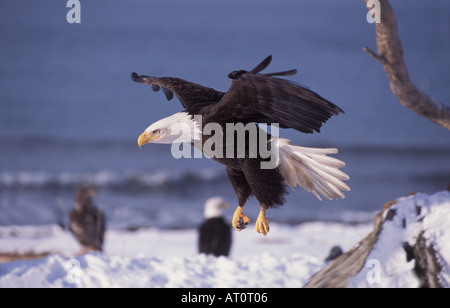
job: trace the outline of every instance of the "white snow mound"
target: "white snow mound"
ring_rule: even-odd
[[[396,204],[389,209],[396,212],[392,219],[385,219],[377,241],[366,260],[366,266],[355,276],[349,280],[348,287],[364,287],[413,288],[420,287],[420,282],[414,270],[417,261],[413,259],[408,261],[404,245],[414,246],[419,236],[424,236],[427,247],[432,247],[435,252],[439,265],[441,269],[438,278],[440,285],[444,287],[450,287],[450,192],[441,192],[433,195],[419,194],[398,199]],[[385,217],[390,211],[384,211]]]

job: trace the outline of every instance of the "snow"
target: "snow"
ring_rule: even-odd
[[[371,225],[350,226],[344,224],[315,222],[294,226],[271,224],[271,231],[267,237],[257,234],[251,226],[242,232],[234,232],[232,250],[229,258],[200,255],[196,252],[197,231],[195,229],[177,230],[144,229],[134,232],[115,230],[109,230],[106,236],[105,250],[103,254],[94,253],[76,256],[78,246],[71,235],[57,226],[46,226],[4,227],[0,228],[0,252],[52,252],[47,258],[28,261],[18,261],[0,264],[0,287],[243,287],[300,287],[325,264],[325,259],[334,245],[339,245],[345,250],[349,249],[371,230]],[[79,279],[71,279],[74,273]]]
[[[372,230],[372,224],[353,225],[319,222],[312,222],[294,226],[273,223],[267,238],[257,234],[251,226],[242,232],[233,232],[233,245],[230,257],[216,257],[197,254],[196,249],[197,233],[195,229],[177,230],[143,229],[136,231],[108,230],[104,254],[94,253],[77,256],[78,246],[71,235],[57,226],[13,226],[0,228],[0,252],[50,252],[49,257],[27,261],[18,261],[0,264],[0,287],[221,287],[226,288],[257,287],[302,287],[312,275],[325,266],[325,259],[333,246],[340,245],[346,252],[354,246]],[[413,272],[414,261],[407,262],[402,245],[405,241],[412,245],[421,231],[437,252],[442,269],[440,281],[444,286],[450,286],[450,192],[443,192],[432,195],[419,194],[401,199],[392,208],[398,212],[392,219],[385,221],[378,240],[368,258],[366,266],[348,284],[352,287],[418,287],[418,281]],[[421,207],[421,215],[416,215],[416,205]]]
[[[392,220],[385,221],[377,242],[366,260],[374,262],[376,267],[368,266],[351,279],[349,285],[353,287],[378,287],[391,288],[395,287],[408,288],[414,288],[419,287],[419,282],[413,271],[415,264],[414,260],[407,262],[405,252],[403,248],[403,243],[408,243],[413,246],[418,236],[423,232],[428,247],[433,246],[439,257],[439,262],[442,268],[440,282],[444,287],[450,287],[450,192],[441,192],[433,195],[419,194],[412,196],[398,199],[398,203],[390,208],[397,212]],[[417,214],[417,207],[420,207],[420,214]],[[367,279],[370,275],[373,279]],[[378,279],[374,278],[377,274]]]

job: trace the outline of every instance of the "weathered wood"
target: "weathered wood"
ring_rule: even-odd
[[[423,232],[421,232],[418,237],[416,242],[414,246],[412,246],[408,243],[404,243],[403,247],[407,255],[407,260],[410,261],[415,260],[414,271],[420,282],[420,288],[441,288],[438,277],[442,269],[436,257],[436,251],[431,245],[427,245]]]
[[[377,240],[379,233],[381,232],[383,220],[383,212],[376,215],[374,225],[374,230],[355,247],[330,263],[323,269],[314,275],[304,287],[307,288],[343,288],[347,286],[348,279],[356,275],[363,267],[369,254]]]
[[[308,283],[303,287],[307,288],[343,288],[348,286],[349,279],[357,275],[364,267],[370,254],[383,230],[384,223],[392,223],[397,213],[402,208],[390,208],[398,203],[393,201],[386,203],[386,204],[381,212],[376,215],[374,222],[374,230],[349,251],[330,263],[316,274],[312,276]],[[415,238],[414,243],[404,242],[402,247],[405,253],[405,262],[410,262],[414,260],[414,273],[418,280],[418,285],[423,288],[441,288],[439,277],[441,274],[442,268],[439,262],[439,255],[431,244],[427,243],[423,229]],[[415,213],[418,221],[423,220],[421,207],[416,204]],[[402,223],[403,228],[406,228],[406,222],[404,217]],[[391,228],[387,228],[388,232],[399,232]],[[396,235],[387,233],[383,235],[388,237]]]
[[[389,80],[392,92],[396,95],[403,106],[414,111],[419,115],[428,119],[434,123],[450,130],[450,106],[438,102],[421,91],[414,85],[410,78],[407,67],[403,58],[403,51],[401,42],[398,36],[397,23],[394,11],[387,0],[379,0],[381,7],[381,23],[376,23],[376,37],[378,54],[367,47],[363,47],[365,51],[382,64]],[[367,4],[368,0],[364,0]]]

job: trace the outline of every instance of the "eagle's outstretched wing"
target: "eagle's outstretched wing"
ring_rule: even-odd
[[[274,77],[275,76],[285,76],[295,74],[296,70],[276,73],[262,74],[258,73],[269,65],[271,60],[271,55],[254,69],[249,72],[241,70],[230,73],[229,76],[233,80],[229,89],[216,106],[209,111],[219,114],[223,114],[222,109],[231,112],[229,122],[240,122],[279,123],[280,127],[285,128],[292,128],[307,133],[319,132],[322,125],[333,115],[337,115],[343,111],[339,107],[325,99],[316,93],[302,86],[286,80]]]
[[[281,128],[292,128],[307,133],[319,132],[322,125],[333,115],[337,115],[344,111],[335,105],[309,89],[284,79],[276,78],[276,76],[287,76],[295,74],[296,70],[264,74],[259,73],[271,63],[272,56],[269,56],[250,71],[241,70],[230,73],[228,77],[234,80],[226,93],[222,92],[177,78],[165,77],[158,78],[132,73],[131,77],[133,81],[150,85],[154,91],[162,90],[169,101],[173,98],[174,92],[188,113],[193,114],[199,113],[206,106],[212,107],[205,109],[211,121],[220,117],[220,121],[233,123],[238,122],[278,123]]]
[[[213,104],[219,101],[225,93],[217,91],[213,89],[178,78],[166,77],[154,77],[143,75],[138,76],[134,71],[131,75],[131,79],[136,82],[150,85],[153,91],[157,91],[162,90],[168,100],[172,100],[174,92],[179,99],[186,111],[192,114],[196,113],[206,105]]]

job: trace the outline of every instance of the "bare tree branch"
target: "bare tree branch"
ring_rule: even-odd
[[[396,18],[392,8],[387,0],[379,0],[381,7],[381,23],[376,23],[376,37],[378,54],[364,46],[365,51],[383,65],[385,71],[389,80],[392,92],[397,96],[403,106],[430,120],[434,123],[450,130],[450,107],[446,105],[436,101],[421,91],[412,83],[406,66],[404,62],[402,45],[398,35]],[[364,0],[367,5],[368,0]]]

